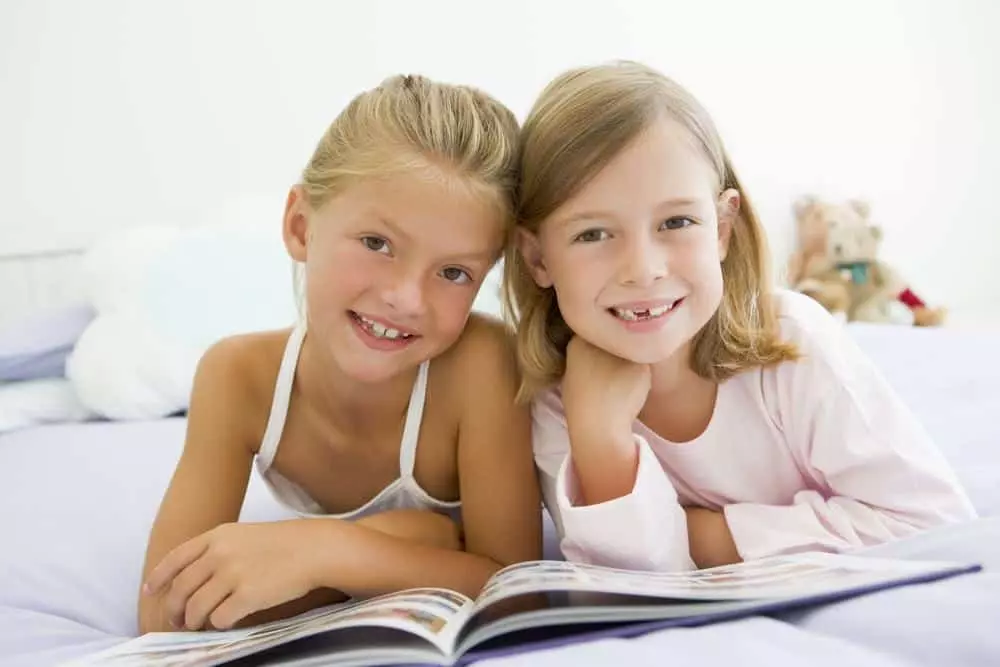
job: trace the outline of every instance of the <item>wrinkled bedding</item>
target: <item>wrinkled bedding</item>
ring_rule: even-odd
[[[982,562],[983,572],[942,581],[890,590],[821,607],[768,617],[761,616],[696,628],[672,629],[629,639],[605,639],[486,661],[498,665],[715,665],[939,665],[981,667],[1000,664],[1000,464],[1000,424],[994,415],[1000,403],[1000,360],[982,351],[993,347],[998,338],[934,330],[925,331],[856,326],[853,333],[924,422],[967,487],[982,520],[939,530],[871,550],[872,554]],[[147,534],[181,447],[185,423],[180,417],[142,422],[99,422],[42,426],[0,435],[0,606],[0,664],[9,667],[41,667],[107,647],[135,634],[135,600]],[[243,520],[269,520],[286,516],[255,478],[251,483],[242,516]],[[550,533],[546,555],[555,557],[555,542]]]

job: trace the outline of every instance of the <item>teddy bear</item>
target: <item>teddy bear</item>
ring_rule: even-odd
[[[840,314],[848,321],[913,325],[915,319],[913,314],[897,297],[905,288],[897,273],[876,258],[882,235],[880,228],[871,225],[855,224],[840,225],[835,223],[828,229],[827,246],[827,264],[824,270],[802,281],[799,286],[800,291],[814,298],[836,314]]]
[[[794,286],[807,277],[825,271],[829,264],[827,245],[828,231],[833,226],[844,226],[863,223],[869,212],[868,204],[860,200],[852,200],[838,204],[823,201],[813,195],[806,195],[792,204],[796,226],[796,249],[791,255],[787,269],[787,279],[789,284]]]
[[[944,309],[929,308],[913,291],[894,269],[877,257],[883,230],[869,221],[870,207],[862,200],[852,200],[842,204],[831,204],[810,196],[797,201],[794,208],[797,223],[799,247],[790,260],[788,271],[788,282],[794,289],[810,296],[842,320],[929,326],[938,325],[944,320]]]

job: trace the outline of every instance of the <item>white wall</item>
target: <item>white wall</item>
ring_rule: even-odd
[[[886,230],[885,255],[906,273],[925,297],[950,306],[960,320],[1000,320],[1000,271],[988,265],[1000,243],[1000,217],[993,188],[1000,176],[995,156],[1000,154],[1000,113],[1000,48],[993,43],[1000,20],[1000,4],[984,0],[862,0],[821,3],[797,0],[600,2],[511,0],[496,3],[435,0],[372,1],[126,0],[5,0],[0,6],[0,255],[81,248],[104,233],[152,221],[191,223],[220,199],[248,192],[283,192],[303,165],[321,132],[350,96],[396,70],[482,85],[523,115],[545,82],[565,67],[619,57],[643,59],[688,85],[712,111],[772,235],[772,244],[782,261],[788,245],[791,200],[808,191],[831,197],[866,197]],[[0,313],[14,294],[10,282],[0,285]]]

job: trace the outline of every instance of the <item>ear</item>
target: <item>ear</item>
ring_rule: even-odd
[[[849,206],[862,218],[868,220],[870,213],[870,204],[863,200],[859,200],[855,199],[848,202]]]
[[[741,197],[738,190],[731,188],[724,191],[720,196],[718,208],[718,231],[719,253],[721,261],[726,258],[734,226],[739,223],[740,217]]]
[[[809,209],[813,208],[818,202],[818,198],[814,195],[805,195],[793,203],[793,210],[796,218],[801,219]]]
[[[309,217],[310,209],[302,186],[295,186],[290,189],[287,197],[283,222],[283,240],[290,257],[297,262],[305,262],[307,257],[309,234]]]
[[[536,284],[543,289],[551,287],[553,283],[546,268],[542,254],[541,245],[537,235],[519,226],[515,231],[515,241],[528,270]]]

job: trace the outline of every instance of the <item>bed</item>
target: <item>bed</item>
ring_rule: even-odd
[[[36,320],[11,339],[0,334],[0,642],[0,666],[42,667],[109,646],[135,635],[135,600],[147,534],[182,445],[185,419],[174,415],[185,406],[194,364],[207,342],[232,332],[284,326],[295,315],[286,256],[275,250],[269,221],[248,227],[233,218],[218,226],[183,232],[158,228],[137,229],[92,246],[76,263],[72,279],[85,303]],[[490,661],[496,664],[591,665],[684,662],[704,664],[843,664],[846,659],[862,665],[1000,665],[1000,475],[1000,424],[994,413],[1000,405],[1000,362],[992,353],[1000,341],[1000,333],[851,324],[849,331],[927,426],[960,476],[983,519],[888,546],[891,555],[979,561],[986,567],[980,574],[881,593],[780,617],[756,617],[697,628],[656,632],[630,639],[606,639]],[[274,520],[285,515],[254,478],[243,511],[242,520]],[[47,377],[18,385],[8,380],[27,374],[25,359],[33,360],[35,373],[57,367],[65,355],[65,377]],[[496,312],[496,280],[483,288],[477,309]],[[559,557],[549,529],[546,556]],[[57,276],[60,272],[39,268],[32,275]]]
[[[890,591],[776,617],[761,616],[696,628],[661,631],[630,639],[606,639],[492,660],[491,665],[549,665],[664,664],[664,655],[677,664],[772,664],[947,665],[1000,665],[1000,468],[1000,424],[995,413],[1000,404],[1000,363],[992,353],[1000,337],[989,333],[850,325],[851,334],[875,360],[938,441],[965,484],[982,518],[975,522],[930,533],[883,548],[890,555],[978,560],[986,567],[978,574]],[[185,422],[183,416],[142,420],[108,420],[45,424],[0,434],[0,536],[0,664],[9,667],[42,667],[120,642],[136,633],[134,607],[146,535],[182,444]],[[242,520],[277,519],[285,515],[254,479],[243,509]],[[550,532],[546,553],[555,554]]]

